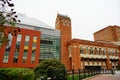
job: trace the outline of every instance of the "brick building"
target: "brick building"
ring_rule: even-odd
[[[20,31],[14,36],[10,35],[12,34],[6,33],[9,39],[9,42],[5,44],[4,45],[4,46],[0,48],[0,67],[25,67],[32,68],[42,61],[46,59],[55,59],[59,60],[66,66],[67,70],[76,69],[90,69],[94,68],[101,69],[110,69],[120,67],[120,49],[119,44],[120,32],[119,34],[120,27],[118,26],[109,26],[105,28],[94,33],[94,37],[95,41],[91,41],[79,39],[72,39],[72,30],[71,21],[70,17],[64,15],[58,14],[57,15],[57,16],[55,24],[55,29],[54,29],[38,20],[24,16],[25,15],[20,16],[20,20],[24,20],[20,23],[17,23],[17,27],[19,27]],[[11,28],[6,26],[6,30],[8,33],[10,29]],[[2,37],[4,33],[0,32],[0,37]]]
[[[61,31],[61,60],[66,66],[68,70],[75,69],[88,69],[92,68],[103,69],[112,69],[113,67],[118,68],[116,67],[120,67],[120,58],[119,45],[114,44],[115,42],[119,42],[120,34],[119,32],[120,28],[120,27],[116,26],[109,26],[104,29],[101,30],[95,33],[94,32],[94,37],[95,41],[91,41],[79,39],[71,39],[71,21],[69,17],[64,15],[59,14],[57,15],[56,24],[56,29]]]

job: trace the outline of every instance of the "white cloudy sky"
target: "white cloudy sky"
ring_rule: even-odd
[[[12,2],[14,2],[16,11],[27,15],[27,16],[36,18],[49,25],[53,27],[55,26],[55,21],[57,13],[57,12],[61,14],[67,15],[71,18],[72,22],[72,37],[75,38],[83,39],[88,40],[93,40],[93,33],[109,25],[119,25],[120,27],[120,0],[12,0]]]

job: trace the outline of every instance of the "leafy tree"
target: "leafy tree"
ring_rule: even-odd
[[[10,1],[12,0],[0,0],[0,32],[3,32],[4,34],[4,38],[0,33],[0,45],[2,41],[2,45],[3,43],[8,41],[8,38],[5,33],[5,27],[6,29],[5,25],[9,25],[11,27],[11,31],[8,32],[12,34],[12,35],[16,35],[16,32],[19,31],[20,31],[20,29],[14,30],[16,29],[15,26],[16,22],[20,22],[21,21],[16,18],[19,16],[16,15],[16,11],[14,11],[13,6],[14,8],[14,4]]]
[[[50,80],[65,80],[66,76],[66,69],[64,65],[59,61],[55,60],[46,60],[42,62],[34,69],[34,70],[36,78],[40,78],[44,80],[49,77],[50,78],[52,79]]]
[[[20,20],[17,20],[18,15],[17,17],[16,12],[15,10],[14,12],[13,6],[14,8],[14,4],[10,2],[12,1],[10,0],[0,0],[0,25],[3,26],[6,24],[12,26],[10,27],[15,27],[15,23],[18,22],[20,22]],[[10,7],[10,11],[9,9]]]

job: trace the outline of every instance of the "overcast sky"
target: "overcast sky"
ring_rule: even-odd
[[[93,33],[107,26],[112,25],[116,25],[120,26],[120,0],[12,0],[12,1],[15,5],[15,10],[18,12],[25,14],[30,17],[36,18],[45,23],[55,28],[55,21],[57,14],[58,13],[69,16],[71,18],[72,22],[72,38],[76,38],[88,40],[94,40],[93,37]]]

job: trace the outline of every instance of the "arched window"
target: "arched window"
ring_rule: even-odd
[[[99,48],[99,55],[102,55],[102,50],[103,49]]]
[[[115,51],[113,49],[112,51],[112,55],[115,55]]]
[[[94,48],[90,47],[90,54],[93,54],[93,49]]]
[[[86,51],[85,53],[88,54],[89,48],[88,50],[88,46],[85,47]]]
[[[106,55],[106,49],[103,49],[103,55]]]
[[[80,46],[80,53],[83,54],[84,52],[83,48],[84,47]]]
[[[95,54],[99,54],[97,52],[97,48],[95,46],[94,53]]]
[[[118,52],[119,51],[115,50],[115,54],[117,57],[118,53]]]

